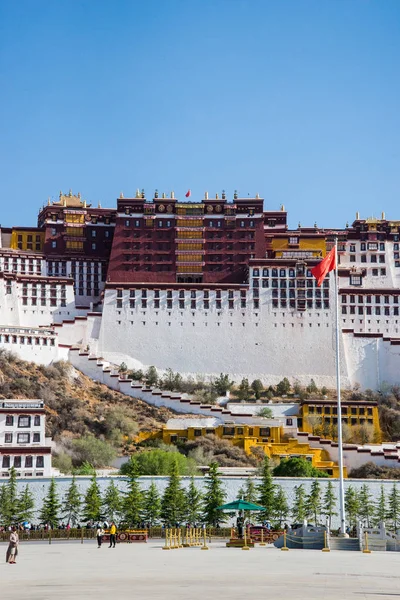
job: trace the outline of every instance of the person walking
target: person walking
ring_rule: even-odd
[[[104,534],[105,533],[103,528],[102,528],[99,523],[97,526],[96,534],[98,546],[98,548],[101,548],[103,536]]]
[[[6,554],[6,561],[10,564],[16,564],[16,557],[18,554],[19,537],[15,527],[12,527],[10,536],[9,541],[9,545]]]
[[[114,522],[112,520],[110,528],[110,543],[109,548],[113,547],[114,549],[116,546],[116,527]]]

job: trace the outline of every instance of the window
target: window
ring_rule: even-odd
[[[260,427],[259,432],[260,437],[269,437],[270,435],[270,428],[268,427]]]
[[[36,459],[36,467],[39,468],[43,468],[44,466],[44,457],[42,456],[38,456]]]
[[[5,468],[10,468],[10,456],[3,456],[2,463],[2,467]]]
[[[353,244],[351,244],[350,247],[350,251],[351,253],[355,253],[356,251],[356,246]]]
[[[96,237],[96,230],[93,229],[91,232],[91,235],[93,238]]]
[[[30,434],[28,433],[18,433],[17,436],[17,443],[22,444],[26,444],[30,442]]]
[[[297,245],[298,243],[298,237],[289,237],[289,244],[292,245]]]
[[[13,434],[11,433],[5,433],[5,437],[4,439],[5,443],[12,443],[13,439]]]
[[[91,247],[93,251],[94,250],[96,249],[96,243],[92,243]]]
[[[31,456],[26,456],[25,461],[25,468],[32,468],[33,464],[33,457]]]
[[[57,247],[57,243],[56,241],[52,241],[51,246],[52,248],[56,248]]]
[[[377,255],[373,254],[370,257],[370,262],[372,263],[376,263],[377,261]]]
[[[18,419],[18,427],[21,428],[25,428],[30,427],[31,423],[31,417],[27,415],[23,415],[25,416],[19,416]]]
[[[361,257],[361,263],[365,263],[367,262],[367,258],[365,254],[362,254]]]
[[[33,443],[39,443],[40,441],[40,433],[33,433]]]
[[[21,468],[21,456],[15,456],[14,458],[14,462],[13,464],[14,468]]]
[[[362,283],[362,277],[358,275],[351,275],[350,278],[350,285],[360,286]]]
[[[11,415],[7,415],[6,418],[6,426],[13,426],[14,422],[14,417]]]

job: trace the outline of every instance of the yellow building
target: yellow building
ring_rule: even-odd
[[[344,400],[342,403],[342,424],[348,427],[344,429],[344,442],[351,442],[353,437],[353,442],[358,443],[373,442],[377,443],[381,441],[381,431],[379,421],[378,407],[376,402],[368,401],[358,401]],[[299,430],[331,439],[337,439],[337,404],[336,400],[318,399],[307,399],[302,401],[300,408],[300,416],[298,419]],[[369,426],[374,439],[356,439],[362,434],[359,427],[364,425]]]
[[[326,237],[324,233],[319,233],[317,229],[301,229],[290,233],[280,233],[270,237],[271,248],[274,253],[274,258],[280,259],[291,258],[321,258],[325,256],[326,252]]]
[[[294,438],[288,438],[284,435],[282,425],[275,426],[226,424],[213,426],[205,418],[203,426],[200,419],[193,419],[193,426],[189,425],[191,419],[171,419],[162,431],[162,441],[167,444],[174,444],[180,441],[193,441],[203,436],[211,434],[215,435],[219,438],[227,440],[244,450],[250,456],[254,449],[261,449],[270,458],[278,461],[283,458],[296,457],[301,457],[311,462],[313,466],[328,473],[331,477],[338,477],[339,473],[338,465],[331,460],[327,451],[323,448],[312,448],[308,442],[302,442]],[[148,437],[160,437],[155,432]]]
[[[12,228],[11,239],[10,245],[11,249],[28,251],[37,252],[42,252],[43,250],[45,234],[44,231],[37,228]]]

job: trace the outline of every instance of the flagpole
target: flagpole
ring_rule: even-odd
[[[337,410],[338,432],[338,454],[339,476],[339,505],[340,527],[340,532],[342,536],[346,534],[345,507],[344,496],[343,456],[342,416],[341,403],[341,388],[340,363],[339,308],[339,288],[338,265],[338,239],[336,236],[335,241],[335,297],[336,319],[335,328],[336,350],[336,372],[337,394]]]

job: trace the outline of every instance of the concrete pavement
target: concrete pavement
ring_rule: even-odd
[[[309,550],[293,550],[282,552],[272,547],[257,547],[247,552],[237,549],[227,549],[222,542],[213,542],[208,551],[192,548],[162,551],[161,542],[151,541],[147,544],[120,544],[113,550],[104,545],[99,551],[95,542],[86,541],[83,545],[77,542],[21,543],[17,566],[4,563],[6,544],[0,544],[0,600],[74,600],[92,597],[100,600],[136,598],[172,600],[236,600],[246,598],[254,600],[362,600],[379,600],[400,598],[400,553],[373,553],[369,555],[353,552],[335,552],[327,553]]]

